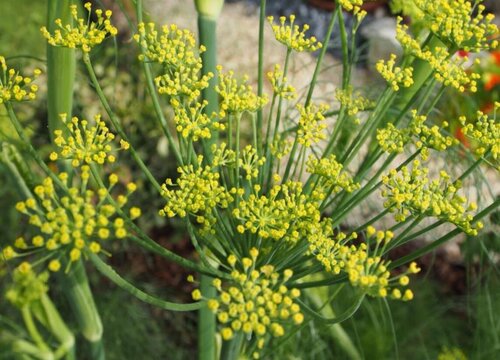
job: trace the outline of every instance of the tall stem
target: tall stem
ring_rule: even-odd
[[[47,44],[47,67],[48,97],[47,101],[48,109],[48,125],[51,139],[56,129],[66,130],[59,118],[59,114],[64,113],[71,117],[72,110],[74,81],[76,69],[75,49],[61,47],[57,47]],[[47,22],[47,28],[52,34],[56,28],[55,20],[59,18],[65,24],[72,24],[72,19],[70,11],[70,5],[74,2],[71,0],[53,0],[48,1]]]
[[[64,283],[65,292],[76,318],[78,325],[83,336],[87,340],[89,347],[89,358],[95,360],[105,360],[105,353],[102,341],[103,327],[100,316],[97,310],[91,290],[89,286],[87,275],[81,260],[74,263],[70,273],[60,278]]]
[[[217,19],[223,4],[223,0],[195,0],[198,13],[199,44],[206,47],[206,51],[201,54],[203,64],[202,69],[202,74],[214,73],[214,77],[210,80],[209,85],[202,93],[203,99],[209,102],[204,111],[208,114],[218,111],[218,95],[215,89],[217,82],[216,74],[217,54],[217,42],[216,31]],[[211,360],[215,359],[216,349],[215,337],[216,327],[215,315],[206,307],[202,307],[199,311],[198,336],[198,359],[203,360]],[[201,275],[200,282],[200,291],[207,297],[213,297],[217,294],[211,283],[213,278],[205,275]],[[208,145],[218,142],[217,133],[213,133]],[[206,155],[208,161],[210,161],[210,151]],[[239,134],[235,135],[239,138]],[[200,256],[204,256],[203,252]]]

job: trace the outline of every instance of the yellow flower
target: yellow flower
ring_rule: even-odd
[[[300,311],[300,307],[294,300],[301,295],[297,289],[289,289],[283,284],[287,279],[275,270],[272,265],[266,265],[257,270],[256,264],[259,251],[255,248],[251,248],[249,252],[250,257],[244,257],[237,262],[235,255],[229,255],[228,262],[232,270],[231,275],[232,280],[224,288],[220,279],[215,280],[218,297],[209,299],[207,303],[209,309],[215,314],[221,326],[219,333],[224,340],[230,340],[239,331],[255,337],[259,345],[257,349],[262,349],[265,343],[270,340],[269,334],[273,337],[283,337],[286,326],[298,325],[303,322],[304,316]],[[201,291],[197,289],[192,292],[193,299],[198,300],[202,298]],[[284,273],[289,278],[291,274],[291,270],[285,268]]]
[[[389,61],[379,60],[376,65],[376,69],[380,74],[388,83],[394,91],[398,91],[401,86],[407,88],[413,85],[413,68],[409,67],[403,68],[395,66],[396,64],[396,55],[391,54]]]
[[[290,15],[289,20],[289,25],[286,25],[287,20],[285,16],[280,17],[280,25],[275,25],[273,21],[275,19],[271,16],[267,18],[272,27],[276,40],[285,45],[288,49],[300,52],[312,52],[320,49],[323,45],[313,36],[307,39],[305,34],[309,28],[309,25],[305,24],[301,31],[299,25],[294,25],[295,19],[295,15]]]
[[[94,116],[95,125],[90,127],[87,120],[81,119],[74,117],[68,122],[66,114],[61,114],[60,117],[67,130],[67,134],[61,130],[54,131],[55,138],[54,143],[58,148],[58,152],[51,153],[50,157],[53,161],[60,158],[65,159],[69,159],[75,168],[84,164],[97,164],[101,165],[107,162],[112,164],[115,160],[111,143],[116,138],[114,134],[110,132],[105,122],[101,120],[101,115]]]
[[[240,82],[233,78],[235,72],[231,71],[227,73],[222,73],[222,67],[217,65],[218,77],[218,84],[215,88],[221,99],[220,105],[221,109],[220,116],[223,117],[228,113],[240,114],[246,111],[250,112],[254,112],[263,107],[267,102],[267,96],[257,96],[250,85],[247,85],[248,77],[245,76],[241,82]]]
[[[39,87],[31,82],[38,77],[41,73],[39,69],[34,69],[32,77],[23,76],[16,70],[12,68],[8,68],[4,57],[0,55],[0,104],[6,102],[15,101],[19,102],[32,100],[36,98],[36,94]]]
[[[306,147],[310,147],[321,140],[327,139],[324,131],[327,125],[322,122],[325,120],[324,113],[329,107],[325,104],[318,106],[312,104],[305,107],[300,104],[295,107],[299,110],[300,116],[298,124],[297,137],[298,143]]]
[[[91,22],[87,19],[79,18],[76,4],[69,7],[74,21],[74,25],[70,24],[62,24],[61,19],[56,19],[55,24],[58,28],[51,34],[45,26],[41,28],[42,35],[46,38],[49,44],[53,46],[57,46],[80,49],[86,53],[90,52],[92,48],[102,43],[108,37],[114,37],[117,33],[117,29],[111,24],[110,20],[112,13],[109,9],[104,12],[100,9],[95,10],[95,14],[97,18],[97,22]],[[85,7],[91,13],[91,4],[86,2]]]

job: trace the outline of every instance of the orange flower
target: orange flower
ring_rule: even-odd
[[[499,66],[500,66],[500,51],[492,51],[491,54],[492,58],[493,58],[496,65]]]
[[[495,74],[489,73],[491,74],[485,74],[485,85],[484,87],[486,91],[488,91],[492,89],[497,85],[500,84],[500,76],[499,74]]]

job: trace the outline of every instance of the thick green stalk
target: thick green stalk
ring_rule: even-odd
[[[258,59],[258,87],[257,91],[260,98],[263,94],[264,60],[264,30],[266,10],[266,0],[261,0],[260,3],[259,28],[259,36]],[[257,139],[256,147],[259,155],[262,155],[263,151],[262,146],[262,139],[263,135],[262,131],[263,125],[263,112],[261,107],[257,112],[257,118],[256,129],[254,129],[254,135]]]
[[[40,299],[32,305],[32,311],[37,319],[60,343],[59,347],[55,350],[54,355],[55,359],[59,359],[63,357],[67,360],[75,359],[74,347],[75,339],[73,334],[69,329],[51,300],[45,293]]]
[[[198,18],[199,44],[206,47],[206,51],[200,54],[203,64],[201,72],[203,76],[212,73],[215,75],[209,80],[209,86],[202,91],[202,95],[203,99],[208,101],[208,105],[206,106],[205,111],[208,114],[218,110],[218,95],[214,88],[217,84],[217,73],[216,69],[217,61],[217,44],[216,33],[217,19],[212,18],[199,13]]]
[[[48,97],[47,101],[48,111],[48,125],[51,138],[56,129],[66,130],[59,118],[59,114],[64,113],[71,117],[73,98],[73,91],[76,68],[75,49],[71,49],[62,47],[55,47],[47,44],[47,85]],[[63,24],[72,24],[72,18],[70,12],[70,5],[74,2],[71,0],[48,0],[47,27],[52,34],[57,27],[54,22],[57,18],[61,19]]]
[[[30,336],[39,349],[43,352],[50,352],[50,349],[43,339],[37,328],[33,319],[31,311],[28,304],[21,309],[22,316],[27,330]]]
[[[69,274],[61,276],[64,286],[65,292],[75,316],[80,330],[83,336],[87,340],[89,347],[89,358],[95,360],[104,360],[105,356],[104,347],[102,342],[103,326],[93,298],[84,266],[81,260],[72,264],[71,270]]]
[[[216,70],[217,60],[217,41],[216,32],[217,20],[224,2],[223,0],[194,0],[198,14],[198,24],[199,44],[205,46],[206,51],[201,54],[203,64],[202,69],[202,74],[214,73],[214,77],[209,81],[209,87],[203,90],[202,95],[203,99],[209,102],[204,111],[208,114],[218,111],[218,95],[215,89],[217,82]],[[203,307],[199,310],[198,335],[198,359],[203,360],[213,360],[216,356],[216,345],[215,341],[216,323],[215,316],[207,307]],[[201,275],[200,282],[200,290],[205,297],[214,297],[216,294],[216,290],[211,284],[212,278],[205,275]],[[210,145],[217,142],[218,139],[215,132],[208,143]],[[202,252],[199,256],[205,256]],[[211,157],[206,157],[209,161]],[[235,136],[239,137],[239,133]]]
[[[222,360],[235,360],[239,359],[239,355],[241,350],[241,346],[243,341],[243,334],[239,333],[232,339],[228,341],[224,341],[224,342],[222,346],[220,358]]]

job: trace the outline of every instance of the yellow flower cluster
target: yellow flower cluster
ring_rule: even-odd
[[[454,182],[450,181],[450,177],[445,171],[441,171],[439,178],[431,181],[428,177],[429,168],[422,168],[420,161],[415,160],[411,170],[404,166],[399,173],[394,169],[381,178],[385,188],[382,192],[382,196],[387,199],[384,203],[385,207],[396,213],[395,217],[397,222],[405,221],[406,217],[411,214],[415,216],[433,216],[456,225],[469,235],[475,236],[483,226],[481,222],[472,223],[473,216],[470,212],[478,207],[474,202],[466,206],[467,199],[457,193],[462,185],[459,181]]]
[[[440,126],[435,125],[430,127],[425,124],[427,117],[424,115],[418,115],[414,109],[412,112],[412,120],[407,128],[399,129],[395,128],[393,124],[388,123],[386,127],[382,129],[378,129],[376,137],[380,146],[388,153],[402,153],[405,145],[414,139],[415,144],[417,148],[422,149],[422,155],[425,160],[428,155],[427,153],[429,148],[439,151],[443,151],[452,146],[458,144],[458,140],[454,137],[442,135]],[[448,127],[448,122],[442,122],[442,128]]]
[[[177,189],[168,189],[174,185],[171,179],[167,179],[162,186],[162,196],[166,199],[167,203],[159,213],[162,216],[174,217],[176,215],[182,218],[191,215],[196,216],[196,221],[204,226],[204,230],[208,230],[216,221],[215,215],[216,207],[227,208],[233,200],[232,194],[236,193],[236,189],[228,190],[219,183],[220,174],[216,172],[209,166],[201,167],[196,167],[192,165],[186,165],[178,168],[179,176],[176,181],[176,185]],[[202,163],[201,155],[198,160],[198,163]]]
[[[418,115],[415,109],[412,113],[413,118],[410,124],[410,130],[417,140],[415,144],[418,148],[422,149],[422,159],[428,159],[427,149],[433,149],[437,151],[444,151],[450,147],[458,144],[459,140],[451,136],[446,136],[441,133],[441,128],[447,128],[449,124],[445,121],[442,122],[442,127],[435,125],[430,127],[425,124],[427,117],[424,115]]]
[[[409,129],[399,129],[395,127],[392,123],[388,123],[385,127],[381,129],[377,129],[376,138],[380,147],[387,153],[403,153],[404,147],[411,139],[411,135]]]
[[[309,25],[305,24],[301,31],[299,25],[294,25],[295,19],[295,15],[290,15],[289,20],[289,25],[286,25],[287,20],[285,16],[280,17],[280,25],[275,25],[273,16],[268,17],[268,20],[272,27],[276,40],[286,46],[289,50],[293,50],[299,52],[312,52],[320,49],[323,45],[313,36],[307,39],[305,34],[309,28]]]
[[[227,113],[240,114],[246,111],[250,112],[254,112],[263,107],[267,102],[267,98],[265,95],[261,97],[256,95],[253,91],[251,86],[247,85],[248,77],[245,76],[241,83],[233,78],[234,72],[230,70],[226,75],[222,71],[222,66],[218,65],[217,68],[219,78],[219,82],[215,89],[221,98],[220,107],[220,116],[225,117]]]
[[[201,67],[188,67],[184,65],[181,65],[171,73],[169,72],[163,75],[156,77],[154,81],[158,89],[159,94],[164,94],[173,97],[185,97],[191,100],[197,99],[200,95],[202,90],[209,86],[209,80],[213,77],[212,73],[202,76],[200,74]]]
[[[319,206],[318,201],[323,199],[324,195],[317,190],[310,195],[305,195],[302,191],[302,183],[289,181],[284,184],[273,186],[266,195],[258,196],[261,189],[259,185],[254,186],[255,193],[250,194],[248,198],[242,199],[238,202],[238,206],[233,211],[233,216],[241,222],[237,227],[237,232],[242,233],[248,232],[256,234],[264,239],[272,239],[276,241],[286,241],[295,243],[304,236],[305,230],[310,222],[314,223],[320,220]]]
[[[216,121],[212,121],[211,117],[202,112],[207,105],[208,101],[196,102],[192,105],[186,108],[176,99],[172,98],[170,102],[174,111],[174,119],[177,131],[182,137],[191,139],[196,142],[200,139],[207,139],[212,137],[212,129],[220,131],[225,129],[224,125]]]
[[[317,159],[315,156],[311,155],[308,159],[306,166],[307,171],[311,174],[316,174],[320,176],[321,182],[320,184],[329,192],[337,193],[343,189],[348,192],[352,192],[360,187],[360,183],[355,183],[350,175],[343,170],[343,165],[336,161],[336,155],[331,155],[326,158]]]
[[[463,133],[474,141],[476,154],[482,155],[489,151],[491,152],[493,159],[498,160],[500,152],[500,125],[496,119],[497,118],[489,118],[488,115],[482,113],[478,110],[476,122],[472,123],[466,124],[467,119],[463,116],[459,119],[463,126],[462,131]],[[495,113],[500,107],[500,103],[495,103]],[[496,168],[500,168],[498,164]]]
[[[422,20],[434,34],[442,41],[449,44],[454,48],[469,51],[477,52],[484,49],[495,48],[499,42],[490,39],[498,33],[498,28],[493,22],[494,14],[484,14],[485,6],[481,4],[482,0],[472,2],[468,0],[415,0],[414,3],[422,12]]]
[[[273,71],[266,74],[272,86],[274,94],[284,99],[295,99],[297,95],[296,90],[293,86],[287,83],[287,78],[283,76],[285,75],[281,69],[280,65],[276,64]]]
[[[359,91],[354,91],[350,85],[347,89],[337,89],[335,93],[335,97],[346,111],[349,116],[354,116],[361,112],[362,112],[369,108],[374,106],[374,102],[370,100],[363,97]],[[360,120],[356,118],[356,123],[359,124]]]
[[[259,168],[263,166],[265,162],[265,157],[259,157],[255,148],[250,145],[248,145],[243,149],[241,158],[238,162],[238,166],[244,171],[246,180],[249,180],[257,178],[259,173]]]
[[[32,77],[22,76],[19,72],[12,68],[8,68],[4,57],[0,55],[0,66],[1,70],[0,77],[0,104],[11,101],[24,101],[36,99],[36,94],[38,90],[38,86],[36,84],[32,84],[32,81],[38,77],[42,72],[38,69],[34,69]]]
[[[16,204],[16,209],[29,217],[29,224],[39,229],[39,234],[31,238],[29,245],[22,237],[17,239],[14,246],[20,250],[35,251],[39,249],[49,250],[51,260],[48,265],[49,270],[58,271],[62,265],[60,259],[66,256],[72,261],[76,261],[87,251],[97,253],[102,252],[101,241],[113,238],[123,238],[127,236],[124,219],[116,215],[117,209],[115,204],[109,201],[108,194],[118,182],[118,176],[114,174],[109,175],[109,188],[101,188],[96,191],[87,188],[90,172],[89,166],[83,164],[80,175],[81,184],[73,186],[69,185],[68,174],[63,172],[57,175],[66,187],[66,192],[60,195],[55,189],[52,179],[48,177],[39,185],[34,188],[35,197]],[[115,201],[120,209],[124,207],[128,200],[128,196],[136,190],[136,185],[129,182],[126,186],[127,193],[116,196]],[[140,216],[140,209],[134,207],[129,210],[132,219]]]
[[[326,271],[337,275],[345,272],[352,286],[360,289],[364,293],[374,297],[384,297],[389,296],[394,299],[411,300],[414,294],[408,288],[402,293],[399,286],[407,286],[409,282],[408,274],[416,273],[421,270],[413,262],[407,271],[399,276],[393,277],[387,269],[390,262],[381,258],[378,254],[384,251],[385,247],[394,236],[392,232],[377,231],[370,225],[367,230],[367,243],[362,243],[358,246],[348,245],[350,241],[357,238],[357,233],[353,233],[348,236],[342,232],[334,234],[330,221],[324,221],[320,224],[315,226],[308,236],[309,247],[308,251],[323,265]]]
[[[398,18],[397,33],[396,37],[401,44],[406,54],[414,56],[428,63],[434,71],[434,77],[440,82],[447,86],[451,86],[461,92],[463,92],[468,89],[473,92],[477,91],[477,80],[480,76],[475,73],[467,71],[463,66],[467,59],[457,57],[453,58],[449,51],[444,47],[436,47],[430,50],[428,47],[422,48],[418,42],[408,33],[408,26],[401,24],[402,18]]]
[[[201,60],[197,54],[199,52],[203,52],[206,48],[197,49],[195,35],[186,29],[179,29],[176,24],[162,26],[161,34],[159,34],[155,24],[151,22],[146,24],[142,22],[138,24],[138,34],[134,35],[134,39],[145,51],[146,60],[141,54],[140,61],[149,61],[158,63],[168,68],[176,68],[182,65],[190,67],[196,67],[200,64]]]
[[[283,158],[285,156],[290,153],[292,146],[291,140],[285,139],[276,138],[270,145],[271,154],[276,158],[279,159]]]
[[[396,54],[391,54],[389,61],[379,60],[376,65],[376,69],[392,88],[394,91],[398,91],[401,85],[406,88],[410,87],[414,83],[413,78],[413,68],[409,67],[403,68],[395,66],[396,62]]]
[[[364,0],[338,0],[337,2],[341,7],[347,11],[352,11],[354,15],[356,15],[358,21],[360,21],[367,15],[366,11],[361,9],[361,8],[363,4]]]
[[[28,262],[22,262],[13,272],[12,281],[5,294],[6,299],[15,306],[20,309],[25,307],[40,299],[48,290],[48,286],[47,284],[49,276],[49,272],[43,272],[37,275],[33,270],[31,266]]]
[[[175,97],[186,97],[190,100],[196,100],[200,95],[202,90],[209,86],[209,80],[213,77],[212,73],[201,76],[202,62],[198,54],[207,50],[202,46],[197,48],[195,36],[188,30],[182,30],[173,24],[169,26],[163,26],[160,34],[153,23],[140,23],[138,26],[138,34],[134,35],[134,38],[144,50],[145,54],[138,57],[142,61],[149,61],[161,64],[164,68],[165,74],[155,78],[155,82],[158,88],[159,93]]]
[[[86,53],[90,52],[92,48],[100,44],[109,36],[115,36],[118,30],[111,24],[110,20],[112,13],[111,9],[104,12],[100,9],[95,10],[95,14],[97,18],[96,22],[90,22],[91,3],[87,2],[84,6],[89,13],[88,18],[84,19],[78,17],[77,5],[70,5],[71,14],[76,24],[62,24],[62,19],[56,19],[55,23],[58,28],[51,34],[46,27],[42,27],[41,31],[43,35],[47,40],[50,45],[71,48],[78,48]]]
[[[54,130],[55,137],[54,141],[55,145],[59,148],[58,152],[51,152],[50,159],[54,161],[60,158],[71,160],[72,166],[77,167],[83,164],[104,164],[105,162],[114,163],[116,159],[112,153],[113,149],[110,143],[115,139],[115,135],[111,133],[99,114],[94,117],[95,125],[89,126],[88,121],[84,119],[80,120],[76,117],[72,117],[71,121],[67,121],[67,114],[60,114],[61,121],[67,130],[67,134],[62,130]],[[121,149],[127,150],[130,146],[125,140],[120,140]]]
[[[327,126],[323,122],[325,119],[324,114],[329,107],[325,104],[318,106],[311,104],[305,107],[299,104],[296,107],[300,114],[300,117],[298,122],[297,139],[298,143],[306,147],[311,147],[313,144],[326,139],[326,135],[324,132]]]
[[[213,156],[212,163],[213,167],[224,166],[231,166],[235,164],[236,160],[236,153],[232,150],[227,148],[227,143],[223,142],[218,145],[214,143],[211,147],[211,151]]]
[[[243,257],[239,262],[235,255],[231,255],[226,259],[231,269],[232,281],[225,288],[220,278],[213,279],[213,285],[217,290],[218,294],[216,298],[207,299],[207,306],[215,314],[220,325],[219,332],[224,341],[231,340],[236,334],[241,332],[254,341],[258,350],[251,355],[255,358],[259,358],[259,353],[264,347],[266,343],[272,339],[284,336],[286,326],[299,325],[305,320],[300,307],[294,300],[300,296],[300,291],[294,288],[290,289],[283,284],[292,277],[293,273],[291,269],[285,269],[282,274],[278,273],[273,266],[268,264],[257,268],[257,258],[259,251],[255,248],[250,248],[250,257]],[[192,295],[195,300],[201,299],[202,295],[199,290],[195,290]]]

